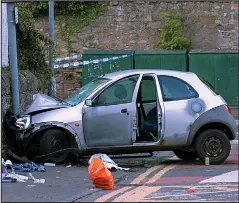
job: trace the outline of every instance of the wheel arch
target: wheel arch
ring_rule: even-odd
[[[201,133],[207,130],[211,129],[215,129],[220,130],[226,134],[229,139],[229,140],[233,140],[233,134],[231,130],[226,124],[219,122],[210,122],[208,123],[207,123],[200,127],[196,132],[192,140],[191,145],[194,145],[197,138]]]
[[[235,119],[228,112],[224,106],[219,106],[217,107],[212,109],[200,115],[190,127],[190,131],[189,136],[187,140],[187,145],[190,146],[195,143],[196,138],[204,131],[210,129],[216,129],[221,130],[226,134],[229,139],[230,140],[231,140],[235,139],[236,135],[237,128]]]
[[[69,129],[63,126],[58,124],[54,125],[53,124],[51,125],[43,125],[39,126],[40,128],[36,130],[32,133],[28,139],[28,140],[25,146],[25,151],[30,146],[31,142],[36,142],[40,143],[40,140],[44,133],[48,130],[55,129],[59,129],[65,132],[65,136],[67,137],[71,147],[79,148],[80,150],[80,146],[77,140],[76,135],[75,135],[73,130],[71,129]]]

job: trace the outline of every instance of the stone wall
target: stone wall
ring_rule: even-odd
[[[193,1],[177,1],[179,2],[150,0],[148,1],[114,1],[110,2],[105,12],[87,27],[86,27],[79,33],[73,33],[71,37],[71,44],[74,53],[80,53],[85,49],[91,48],[104,49],[112,49],[116,50],[127,49],[156,49],[160,31],[160,15],[163,11],[170,10],[180,10],[184,12],[185,16],[185,32],[192,41],[194,49],[238,49],[238,2],[212,1],[199,2]],[[63,22],[56,22],[55,26],[56,30],[56,57],[62,57],[67,56],[67,43],[60,35],[58,31],[59,30],[58,23],[65,23]],[[48,34],[48,18],[36,20],[36,27],[43,32]]]
[[[20,107],[21,113],[23,112],[32,101],[33,94],[35,94],[39,92],[40,83],[37,78],[34,74],[27,70],[23,71],[19,71],[19,79],[20,99]],[[6,72],[8,73],[2,73],[1,78],[1,95],[2,107],[1,111],[2,117],[3,119],[3,116],[7,110],[11,105],[11,86],[10,73]]]
[[[73,53],[81,53],[86,49],[90,49],[131,50],[140,50],[158,49],[157,44],[160,34],[160,17],[161,13],[167,10],[173,11],[178,10],[183,11],[185,15],[184,20],[185,34],[192,42],[192,49],[238,49],[238,2],[212,1],[197,2],[195,1],[177,1],[179,2],[150,0],[148,1],[115,1],[109,2],[106,11],[87,27],[80,32],[73,33],[70,40]],[[55,76],[58,78],[58,92],[61,97],[66,97],[72,90],[73,86],[80,86],[79,72],[72,84],[66,85],[62,80],[65,70],[62,70],[60,74]],[[56,30],[56,57],[63,57],[68,56],[67,43],[59,33],[59,29],[58,24],[63,22],[56,22],[55,26]],[[36,27],[43,32],[48,34],[48,18],[36,20]],[[73,72],[71,70],[65,72]]]
[[[70,95],[76,90],[81,87],[82,81],[82,69],[80,68],[64,68],[66,69],[61,69],[56,71],[55,73],[56,85],[56,93],[57,97],[64,99],[68,96]]]

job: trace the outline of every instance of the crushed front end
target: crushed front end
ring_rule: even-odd
[[[12,112],[8,110],[5,115],[3,121],[3,126],[2,130],[6,140],[7,147],[13,152],[22,157],[25,153],[28,141],[33,129],[33,127],[31,123],[31,116],[29,115],[24,115],[14,116]]]

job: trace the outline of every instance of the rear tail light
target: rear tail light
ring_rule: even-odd
[[[230,107],[227,105],[225,105],[225,107],[230,114],[232,115],[232,113]]]

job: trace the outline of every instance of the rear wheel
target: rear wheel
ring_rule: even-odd
[[[183,160],[194,160],[198,158],[197,154],[198,153],[194,152],[179,150],[175,150],[173,151],[175,155],[179,158]]]
[[[226,134],[220,130],[214,129],[210,129],[201,133],[197,138],[195,144],[196,150],[198,154],[200,160],[204,162],[207,156],[210,160],[210,164],[220,164],[224,162],[228,157],[230,153],[231,147],[230,141]]]
[[[62,130],[60,129],[49,129],[51,130],[47,130],[43,135],[40,141],[40,152],[43,156],[44,155],[68,148],[69,148],[69,142],[66,136]],[[50,158],[51,161],[55,163],[61,163],[65,161],[67,157],[67,155],[66,153],[62,153],[62,154],[57,155]]]

